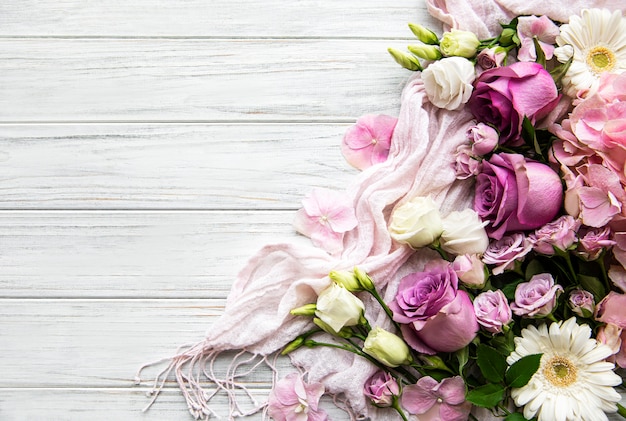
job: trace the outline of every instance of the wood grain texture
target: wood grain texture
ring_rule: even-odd
[[[94,212],[0,212],[0,297],[8,298],[225,298],[237,274],[251,256],[267,243],[286,242],[309,246],[309,239],[295,233],[291,224],[294,212],[263,211],[159,212]]]
[[[350,0],[334,1],[300,0],[296,1],[274,0],[255,2],[244,0],[186,0],[182,1],[148,0],[123,1],[109,0],[25,0],[0,2],[0,35],[9,36],[144,36],[260,37],[358,37],[373,38],[406,37],[412,36],[407,27],[407,22],[416,21],[437,25],[436,21],[428,16],[424,2],[413,0],[396,0],[389,2],[374,0]]]
[[[366,113],[397,113],[401,90],[410,72],[399,68],[386,50],[394,42],[375,40],[314,40],[252,39],[237,40],[221,39],[45,39],[0,39],[0,122],[97,121],[290,121],[351,121]]]
[[[0,165],[3,169],[0,178],[0,209],[294,209],[299,208],[304,194],[314,187],[345,189],[357,172],[346,163],[340,152],[340,142],[349,124],[90,124],[25,125],[0,125]]]

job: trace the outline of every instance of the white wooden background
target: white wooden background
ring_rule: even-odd
[[[134,386],[134,373],[142,363],[171,355],[180,344],[198,341],[221,311],[234,276],[253,252],[268,242],[296,239],[290,223],[302,197],[314,186],[341,188],[356,174],[342,159],[338,146],[344,132],[361,114],[382,112],[397,116],[401,90],[409,74],[387,56],[387,46],[403,48],[412,38],[405,23],[412,21],[436,26],[421,0],[334,0],[132,0],[2,0],[0,8],[0,420],[190,420],[180,391],[170,382],[151,411],[142,413],[150,383]],[[267,394],[267,380],[261,380],[253,386],[261,398]]]
[[[132,384],[140,364],[173,354],[179,344],[198,341],[220,313],[233,278],[248,258],[265,243],[296,238],[290,223],[302,197],[314,186],[341,188],[356,174],[342,159],[338,146],[346,128],[364,113],[398,114],[400,93],[409,73],[396,65],[385,50],[390,46],[403,48],[412,37],[406,25],[409,20],[435,25],[421,0],[281,0],[1,0],[0,11],[0,420],[191,420],[179,390],[170,382],[152,410],[142,414],[153,371],[147,370],[143,386]],[[267,395],[267,380],[254,385],[261,397]]]

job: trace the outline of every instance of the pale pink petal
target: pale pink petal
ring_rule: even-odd
[[[298,232],[306,236],[310,237],[312,233],[316,228],[319,224],[319,217],[312,217],[306,213],[305,209],[301,208],[296,212],[293,223],[294,229]]]
[[[469,402],[459,405],[454,405],[442,404],[439,410],[440,420],[443,421],[463,421],[467,420],[472,406]]]
[[[357,124],[348,129],[348,130],[344,136],[344,141],[350,149],[360,149],[373,146],[373,142],[374,136],[371,132],[370,128],[363,125],[357,123]]]
[[[397,122],[397,118],[384,115],[365,115],[357,120],[356,124],[349,128],[344,136],[341,146],[341,150],[348,163],[354,167],[362,170],[386,160],[390,149],[391,138]]]
[[[605,225],[617,214],[621,211],[621,205],[617,202],[608,194],[598,188],[590,187],[582,187],[578,189],[579,198],[581,203],[581,216],[584,224],[593,227],[601,227]]]
[[[356,218],[354,209],[349,207],[338,207],[335,209],[329,210],[327,216],[329,224],[332,230],[338,233],[346,232],[356,227],[358,223]]]
[[[422,388],[419,383],[424,379],[430,379],[434,381],[432,378],[424,377],[418,380],[418,384],[408,385],[403,390],[401,399],[402,401],[402,405],[410,414],[424,414],[437,403],[437,398],[429,388]]]
[[[443,379],[438,389],[438,393],[445,403],[451,405],[459,405],[465,401],[465,384],[462,378],[458,376],[449,378]]]

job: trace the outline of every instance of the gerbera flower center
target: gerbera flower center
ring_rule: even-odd
[[[598,73],[610,71],[614,68],[616,62],[616,58],[614,53],[606,47],[602,46],[595,46],[588,51],[586,59],[586,62],[593,72]]]
[[[555,356],[550,359],[545,366],[543,372],[546,379],[555,386],[560,387],[565,387],[570,385],[576,381],[577,377],[577,370],[574,364],[569,360],[559,356]]]

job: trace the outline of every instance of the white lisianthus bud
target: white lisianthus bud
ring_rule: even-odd
[[[364,290],[353,272],[347,271],[331,271],[329,274],[330,279],[341,286],[345,288],[351,292],[356,292]]]
[[[426,60],[437,60],[442,58],[442,54],[436,46],[430,45],[410,45],[407,47],[409,51],[417,56]]]
[[[339,332],[345,327],[358,325],[362,319],[365,308],[363,302],[345,288],[333,282],[330,286],[321,292],[318,297],[315,315],[326,324],[332,328],[335,332]]]
[[[381,328],[377,327],[370,331],[363,345],[363,351],[383,364],[389,367],[396,367],[402,365],[412,363],[412,358],[408,346],[400,337]]]
[[[475,72],[474,65],[467,59],[460,57],[449,57],[437,61],[429,65],[422,73],[422,77],[427,96],[431,103],[440,108],[444,108],[450,110],[458,110],[469,100],[473,90],[473,83],[475,79]]]
[[[456,211],[451,213],[443,219],[443,230],[440,241],[441,248],[447,252],[458,255],[467,254],[482,254],[487,248],[489,244],[489,240],[486,232],[484,228],[488,222],[483,222],[474,210],[468,208],[462,211]]]
[[[476,55],[478,46],[480,45],[480,41],[474,33],[457,29],[453,29],[449,32],[444,33],[440,45],[441,52],[446,56],[456,56],[468,58],[472,58]]]
[[[409,23],[409,28],[418,39],[422,42],[426,44],[435,45],[439,43],[439,40],[436,34],[432,31],[428,29],[421,25],[417,24]]]
[[[408,244],[414,248],[418,248],[428,246],[438,239],[443,230],[441,218],[437,204],[429,197],[417,197],[393,210],[389,229],[391,237],[396,241]]]

